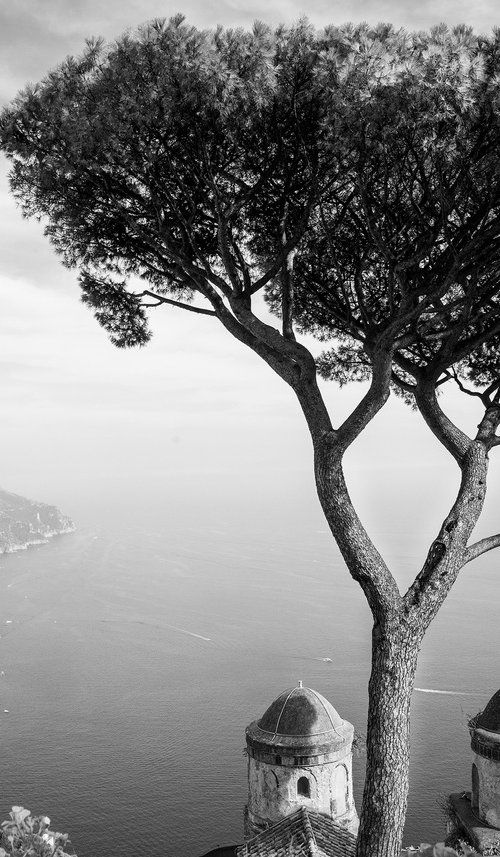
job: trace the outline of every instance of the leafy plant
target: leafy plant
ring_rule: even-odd
[[[43,815],[32,818],[30,810],[20,806],[13,806],[9,818],[1,824],[0,847],[0,857],[52,857],[75,857],[68,835],[49,830],[50,818]]]
[[[465,845],[458,850],[448,846],[443,842],[439,842],[433,845],[426,843],[422,843],[416,848],[410,848],[404,849],[409,856],[412,855],[415,857],[476,857],[477,852]]]

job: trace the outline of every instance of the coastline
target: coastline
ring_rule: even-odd
[[[4,547],[0,546],[0,555],[9,554],[19,551],[26,550],[30,547],[46,544],[55,536],[68,534],[76,531],[76,526],[72,524],[63,528],[54,530],[47,531],[46,533],[33,533],[33,539],[29,539],[22,543],[13,543]]]

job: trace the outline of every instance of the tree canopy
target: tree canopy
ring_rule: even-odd
[[[500,444],[500,31],[478,37],[466,25],[410,34],[386,24],[333,27],[317,32],[304,19],[291,28],[199,31],[179,17],[154,22],[110,45],[93,40],[80,58],[69,58],[39,84],[26,88],[0,118],[0,145],[12,161],[11,186],[26,215],[44,218],[46,233],[67,266],[78,269],[83,298],[118,346],[144,345],[149,339],[148,308],[167,305],[216,318],[234,336],[256,352],[295,391],[313,440],[316,483],[323,511],[348,568],[368,600],[374,618],[367,743],[367,771],[358,844],[359,855],[396,857],[400,848],[408,784],[409,706],[419,646],[426,629],[465,564],[500,544],[500,534],[469,543],[484,502],[490,450]],[[457,496],[408,592],[403,593],[360,522],[347,491],[342,466],[344,452],[387,401],[391,387],[413,405],[459,465],[461,481]],[[358,405],[339,427],[334,425],[317,384],[317,373],[342,383],[366,379],[370,382]],[[476,436],[468,437],[441,409],[436,392],[448,381],[479,400],[483,412]],[[311,331],[328,345],[317,362],[296,336]],[[276,328],[259,315],[255,297],[260,292],[280,321]]]
[[[189,305],[194,295],[227,298],[230,292],[247,299],[261,289],[282,320],[284,337],[293,339],[293,325],[337,342],[319,362],[321,372],[342,382],[369,376],[373,350],[382,334],[394,343],[393,382],[407,394],[424,374],[435,383],[455,374],[491,388],[498,381],[500,319],[497,290],[500,177],[498,165],[500,36],[477,37],[467,26],[410,34],[387,25],[330,27],[318,33],[304,21],[289,30],[256,24],[252,33],[236,30],[197,31],[178,16],[169,22],[157,21],[109,46],[93,40],[79,59],[69,58],[40,84],[25,90],[1,118],[2,147],[13,160],[12,187],[26,214],[48,217],[47,233],[67,265],[78,267],[84,297],[118,345],[143,344],[150,336],[141,297],[126,285],[131,276],[140,276],[157,295]]]

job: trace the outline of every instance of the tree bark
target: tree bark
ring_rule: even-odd
[[[369,688],[366,776],[360,818],[360,825],[357,842],[357,856],[362,857],[394,857],[400,853],[406,813],[409,780],[410,704],[421,637],[399,621],[397,616],[389,627],[383,628],[375,621],[372,636],[372,666]]]

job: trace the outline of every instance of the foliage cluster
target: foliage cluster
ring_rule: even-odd
[[[68,835],[49,830],[50,818],[46,816],[32,817],[30,811],[21,806],[13,806],[8,820],[4,821],[1,826],[0,845],[0,857],[75,857]]]
[[[433,845],[426,843],[421,843],[418,848],[409,848],[405,850],[409,857],[477,857],[477,852],[465,845],[458,850],[443,843],[442,841]]]
[[[157,302],[190,304],[196,294],[214,303],[214,293],[251,295],[262,289],[290,339],[293,325],[337,342],[318,362],[321,375],[342,382],[367,379],[382,335],[393,345],[392,384],[401,394],[410,399],[423,376],[438,384],[451,378],[485,385],[488,403],[499,386],[500,305],[497,284],[500,268],[500,125],[498,115],[500,71],[500,32],[480,37],[464,26],[408,34],[389,25],[331,26],[318,33],[305,20],[291,28],[199,31],[179,17],[156,21],[108,46],[92,40],[81,58],[69,58],[40,84],[27,88],[3,114],[0,125],[1,146],[13,162],[11,185],[26,214],[47,217],[47,233],[66,264],[79,268],[83,298],[118,346],[144,344],[150,336],[144,308],[152,288]],[[149,288],[136,294],[126,282],[138,275]]]

